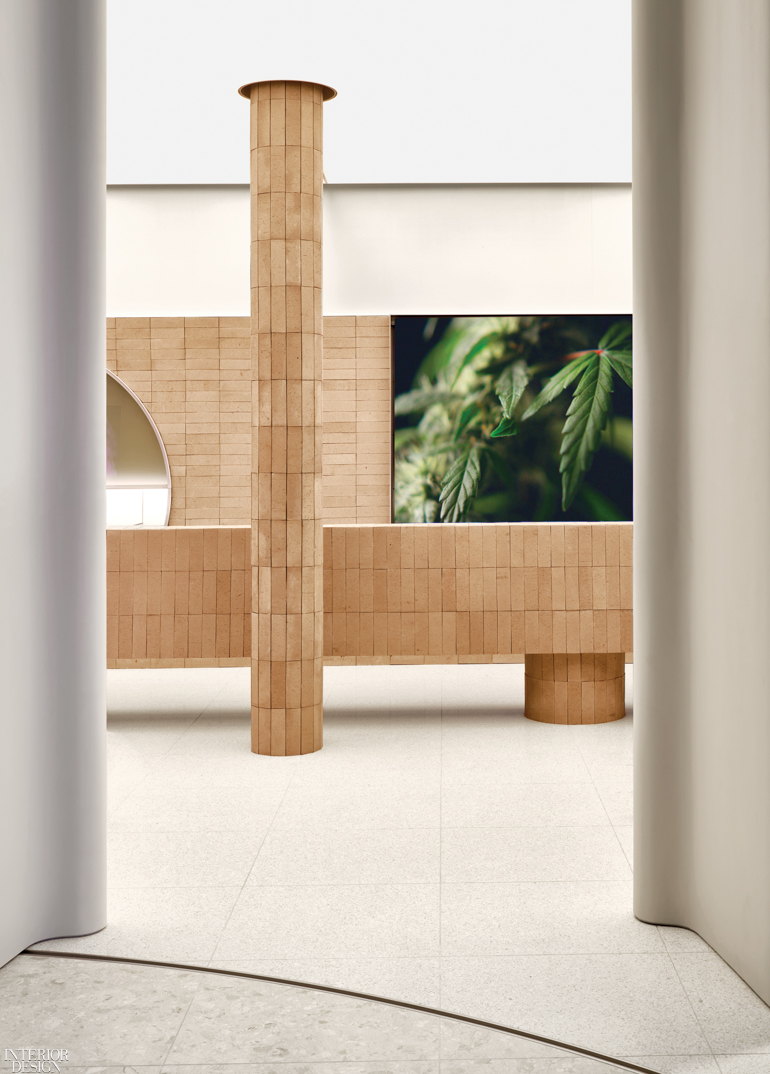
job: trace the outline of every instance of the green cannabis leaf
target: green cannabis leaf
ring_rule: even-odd
[[[505,369],[496,382],[495,391],[500,401],[503,417],[497,428],[491,433],[491,437],[501,437],[513,435],[517,432],[518,425],[513,417],[513,413],[525,390],[531,378],[531,374],[525,362],[520,360],[513,363]]]
[[[562,435],[560,470],[562,474],[562,509],[566,511],[573,501],[597,449],[609,415],[613,386],[611,362],[604,352],[599,351],[592,355],[585,368],[577,389],[568,409]]]
[[[588,355],[596,352],[581,352],[578,356],[549,380],[543,389],[522,416],[522,421],[529,419],[541,409],[560,395],[583,371],[591,359]]]
[[[462,360],[456,372],[452,382],[452,388],[456,385],[459,378],[464,369],[480,354],[488,348],[490,344],[499,340],[500,336],[499,332],[493,332],[484,336],[473,345]]]
[[[443,482],[439,499],[441,506],[441,520],[448,522],[460,522],[466,517],[468,509],[478,490],[480,475],[480,454],[478,446],[474,444],[469,447],[454,463],[447,472]]]

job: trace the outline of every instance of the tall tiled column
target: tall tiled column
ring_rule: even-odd
[[[322,102],[336,95],[330,87],[308,82],[263,81],[246,85],[238,91],[251,101],[251,142],[252,248],[251,271],[252,439],[252,750],[263,755],[292,755],[314,752],[322,747],[323,556],[322,525],[322,326],[321,286],[322,192]]]

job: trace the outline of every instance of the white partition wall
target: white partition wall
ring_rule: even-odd
[[[770,7],[765,0],[635,0],[634,230],[635,250],[635,646],[636,797],[635,912],[643,921],[688,927],[699,933],[766,1001],[770,1001],[770,219]]]
[[[630,313],[631,307],[631,184],[582,184],[374,185],[325,186],[324,310],[328,315],[413,314],[481,314]]]
[[[90,933],[105,926],[105,609],[104,140],[104,1],[92,0],[3,0],[0,9],[0,139],[3,149],[0,187],[3,221],[0,231],[0,303],[3,410],[0,422],[0,684],[0,756],[3,762],[0,783],[0,965],[31,943],[54,936]]]
[[[324,311],[328,315],[543,313],[629,313],[631,309],[631,184],[511,184],[324,185]],[[107,189],[107,311],[109,316],[249,316],[249,284],[250,202],[248,186],[118,186]]]

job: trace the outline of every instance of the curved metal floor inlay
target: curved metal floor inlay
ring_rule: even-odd
[[[0,1048],[68,1048],[67,1070],[127,1068],[152,1074],[174,1074],[184,1066],[188,1072],[229,1074],[229,1070],[263,1074],[278,1061],[287,1072],[295,1064],[323,1063],[326,1074],[360,1074],[361,1063],[387,1063],[389,1069],[421,1074],[439,1069],[445,1074],[461,1074],[457,1063],[504,1061],[506,1074],[591,1074],[610,1069],[656,1074],[649,1068],[513,1028],[423,1006],[338,988],[212,967],[56,951],[29,950],[0,970]],[[147,967],[159,972],[152,982],[137,979]],[[67,967],[51,966],[53,958]]]

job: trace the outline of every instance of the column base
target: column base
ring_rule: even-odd
[[[532,721],[563,724],[592,724],[610,722],[625,717],[625,653],[599,654],[529,654],[525,656],[525,716]]]
[[[271,709],[252,707],[251,744],[251,752],[271,756],[293,756],[309,754],[320,750],[323,745],[323,705],[319,705],[285,709]]]

